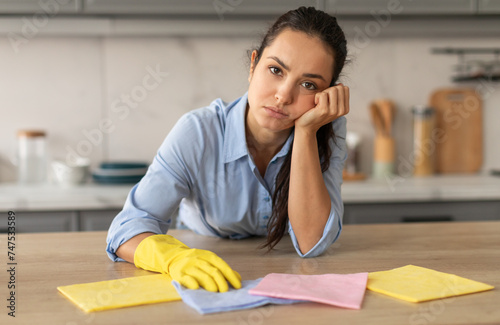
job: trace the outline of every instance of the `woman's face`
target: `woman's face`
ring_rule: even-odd
[[[310,36],[302,32],[288,30],[284,30],[275,39],[261,54],[259,62],[255,63],[256,52],[253,53],[250,71],[248,96],[249,108],[247,121],[272,132],[287,130],[294,126],[294,121],[307,111],[315,106],[315,94],[329,87],[332,77],[334,59],[331,51],[319,38]]]

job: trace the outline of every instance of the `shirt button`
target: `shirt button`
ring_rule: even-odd
[[[269,202],[270,200],[270,196],[269,198],[268,196],[264,198],[265,203],[266,202]]]
[[[262,219],[268,219],[270,217],[266,215],[262,217],[264,218]]]

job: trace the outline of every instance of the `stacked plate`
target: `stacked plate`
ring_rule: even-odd
[[[92,175],[94,181],[98,183],[109,184],[134,184],[140,181],[147,171],[149,165],[145,163],[133,162],[102,162],[99,168],[93,170]]]

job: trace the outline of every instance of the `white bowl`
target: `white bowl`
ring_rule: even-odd
[[[51,165],[56,182],[61,185],[71,186],[80,184],[84,183],[87,179],[89,175],[89,169],[90,163],[88,159],[83,159],[71,164],[59,160],[53,161]]]

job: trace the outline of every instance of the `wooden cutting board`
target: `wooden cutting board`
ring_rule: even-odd
[[[460,88],[453,88],[449,89],[439,89],[432,93],[430,100],[430,106],[434,108],[436,113],[436,128],[435,133],[436,157],[436,173],[474,173],[479,171],[482,165],[483,159],[483,139],[482,116],[482,101],[480,97],[474,89]]]

